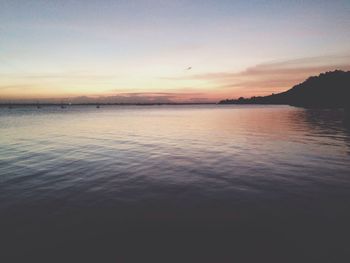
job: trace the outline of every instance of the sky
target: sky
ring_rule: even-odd
[[[109,0],[100,1],[86,0],[35,0],[0,0],[0,101],[55,101],[88,102],[92,101],[113,102],[213,102],[228,98],[247,97],[255,95],[266,95],[286,90],[310,76],[335,69],[350,70],[350,0],[297,0],[293,1],[275,0],[246,1],[222,0]]]

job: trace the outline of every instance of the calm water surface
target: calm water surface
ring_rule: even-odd
[[[171,229],[182,230],[184,234],[198,228],[198,233],[189,237],[205,240],[200,234],[211,228],[225,228],[222,232],[216,229],[207,232],[212,242],[203,245],[213,248],[213,244],[231,238],[230,244],[238,244],[243,251],[251,247],[263,253],[280,244],[279,251],[284,250],[283,241],[290,248],[292,243],[296,255],[304,255],[309,261],[323,259],[340,261],[349,255],[348,245],[350,197],[350,131],[342,110],[310,110],[285,106],[233,106],[208,105],[204,106],[102,106],[99,110],[92,106],[73,106],[63,109],[57,107],[0,109],[0,211],[3,229],[9,249],[16,247],[26,255],[37,255],[43,243],[32,236],[39,236],[43,240],[55,240],[62,245],[70,241],[100,240],[104,246],[98,250],[104,253],[105,246],[114,251],[113,244],[119,244],[116,236],[123,236],[123,241],[131,232],[164,233]],[[229,256],[228,248],[221,244],[212,254],[214,260],[223,255],[221,261]],[[124,243],[123,252],[135,246],[135,238]],[[171,239],[182,243],[186,237],[177,235]],[[193,247],[191,256],[201,254]],[[272,245],[267,247],[261,245],[270,240]],[[137,240],[144,239],[146,235],[137,235]],[[226,232],[235,233],[227,237]],[[55,244],[45,250],[54,249]],[[273,236],[266,241],[266,235]],[[279,253],[282,258],[287,253]]]

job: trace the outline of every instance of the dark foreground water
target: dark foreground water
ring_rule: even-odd
[[[211,106],[105,106],[100,108],[73,106],[63,109],[57,107],[0,109],[0,262],[309,262],[350,262],[350,132],[342,110],[309,110],[284,106]]]

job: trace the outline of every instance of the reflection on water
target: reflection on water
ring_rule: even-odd
[[[0,109],[0,207],[8,239],[16,243],[33,232],[45,236],[53,229],[55,234],[78,231],[70,236],[58,235],[57,240],[64,243],[79,235],[85,241],[87,232],[93,237],[97,235],[109,245],[113,230],[120,234],[121,229],[128,229],[143,225],[155,227],[158,232],[170,227],[159,228],[157,224],[167,224],[181,229],[222,225],[227,230],[233,228],[244,249],[249,246],[242,241],[245,237],[256,242],[260,238],[245,230],[252,229],[250,224],[261,225],[258,231],[275,229],[279,239],[287,236],[295,243],[293,232],[301,226],[294,222],[318,219],[311,224],[320,227],[313,230],[312,235],[315,240],[325,223],[338,225],[344,235],[350,231],[342,223],[349,219],[347,210],[350,199],[350,130],[344,123],[344,112],[340,110],[309,110],[284,106],[206,106],[104,106],[100,108],[75,106],[64,109],[57,107]],[[323,234],[333,238],[338,232],[333,229]],[[13,236],[12,229],[17,229],[18,238]],[[285,233],[286,229],[283,224],[289,225],[290,233]],[[218,231],[211,231],[216,238],[223,238],[217,235]],[[313,240],[316,249],[321,245]],[[337,244],[337,249],[343,248]]]

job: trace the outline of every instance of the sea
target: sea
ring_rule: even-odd
[[[64,108],[53,106],[26,106],[0,107],[0,262],[350,262],[350,131],[349,118],[342,109],[309,109],[287,106],[253,105],[147,105],[134,106],[102,105],[98,108],[92,105],[84,106],[71,105]]]

